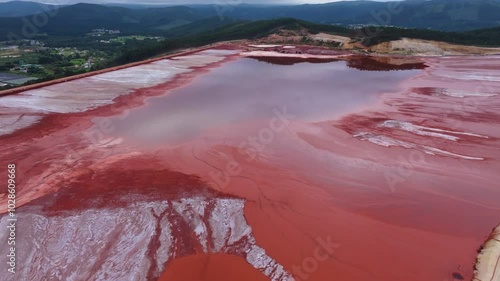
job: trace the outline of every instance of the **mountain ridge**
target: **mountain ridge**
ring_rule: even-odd
[[[295,18],[321,24],[350,26],[358,27],[366,25],[392,26],[408,28],[429,29],[448,31],[461,31],[500,27],[500,0],[408,0],[401,2],[350,1],[333,2],[322,4],[286,5],[270,6],[243,4],[216,9],[213,5],[192,5],[161,7],[138,8],[134,9],[117,6],[82,3],[64,6],[46,6],[31,2],[14,1],[0,4],[0,15],[7,13],[6,6],[19,5],[29,7],[16,13],[23,14],[33,10],[33,4],[38,5],[38,10],[49,11],[46,24],[36,27],[36,33],[52,36],[81,36],[95,28],[118,29],[127,35],[136,33],[169,36],[168,30],[192,24],[198,31],[203,31],[203,21],[196,25],[197,21],[219,18],[222,24],[218,24],[213,19],[205,29],[209,30],[221,26],[227,18],[246,21],[266,20],[280,18]],[[0,17],[0,41],[4,41],[12,33],[21,36],[26,26],[35,22],[35,17],[42,18],[34,15]]]

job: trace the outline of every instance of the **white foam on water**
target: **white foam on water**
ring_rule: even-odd
[[[447,73],[442,73],[437,76],[448,78],[456,80],[473,80],[477,81],[494,82],[500,82],[500,76],[495,75],[491,75],[480,73],[470,73],[459,72],[457,71],[451,74]]]
[[[459,140],[460,138],[453,135],[463,135],[481,138],[489,138],[486,136],[465,132],[454,131],[435,128],[422,126],[413,124],[409,122],[402,121],[396,120],[388,120],[380,124],[379,127],[395,129],[413,133],[418,135],[435,137],[453,141]]]
[[[451,156],[451,157],[463,159],[468,160],[484,160],[484,158],[479,157],[475,157],[463,155],[458,154],[450,152],[436,148],[427,146],[424,146],[424,152],[428,153],[426,154],[434,155],[439,154],[437,155]]]
[[[376,135],[372,133],[363,132],[356,134],[355,133],[354,137],[363,141],[367,141],[376,145],[387,147],[400,147],[408,149],[416,149],[430,155],[435,155],[446,156],[454,158],[458,158],[468,160],[479,160],[477,161],[485,160],[484,158],[464,155],[454,153],[433,147],[420,145],[408,142],[402,141],[389,137],[382,135]]]
[[[469,92],[460,90],[447,89],[444,89],[442,92],[442,94],[447,96],[460,98],[471,97],[493,97],[499,95],[495,93],[473,92]]]
[[[386,147],[397,146],[407,148],[416,148],[416,145],[414,144],[398,140],[386,136],[380,135],[376,135],[372,133],[364,132],[360,132],[362,133],[355,134],[354,137],[360,139],[364,141],[367,141],[377,145]]]

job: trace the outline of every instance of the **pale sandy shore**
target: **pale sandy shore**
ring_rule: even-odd
[[[476,269],[473,281],[500,281],[500,225],[494,229],[492,234],[479,255],[477,260]]]
[[[252,44],[254,45],[249,45],[249,47],[260,48],[272,48],[279,47],[282,45],[272,44]]]
[[[295,54],[281,53],[270,51],[247,51],[249,52],[244,52],[240,53],[241,56],[246,57],[278,57],[293,58],[312,59],[310,58],[319,59],[334,59],[349,56],[352,54],[332,55],[325,55],[309,54],[305,53],[301,54]]]

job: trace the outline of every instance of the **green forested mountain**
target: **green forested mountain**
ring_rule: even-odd
[[[174,27],[185,25],[207,17],[202,11],[182,6],[158,8],[140,9],[133,9],[92,4],[84,4],[82,3],[69,6],[61,7],[50,13],[45,13],[43,16],[39,15],[20,17],[0,18],[0,41],[11,33],[17,34],[22,36],[25,31],[30,34],[35,33],[46,34],[54,36],[82,35],[91,32],[92,29],[102,28],[109,29],[117,29],[125,33],[138,33],[163,34],[164,31]],[[39,20],[43,17],[47,18],[46,22]],[[36,24],[41,22],[44,24]]]

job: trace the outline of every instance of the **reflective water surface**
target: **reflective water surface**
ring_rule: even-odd
[[[196,78],[191,84],[175,90],[163,96],[148,99],[145,106],[131,111],[127,117],[115,118],[116,134],[135,140],[159,142],[178,141],[195,137],[204,130],[235,122],[241,122],[247,120],[273,117],[275,109],[293,114],[295,119],[312,122],[332,119],[377,99],[378,94],[395,91],[399,82],[416,74],[420,70],[390,71],[360,71],[344,61],[321,61],[308,62],[295,61],[290,64],[275,62],[269,59],[239,58]]]

